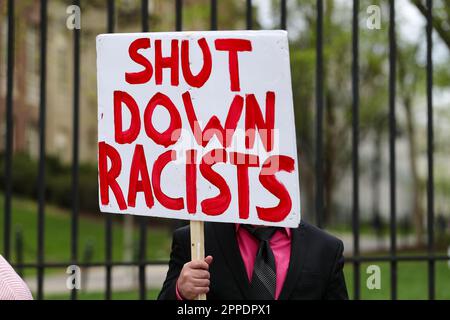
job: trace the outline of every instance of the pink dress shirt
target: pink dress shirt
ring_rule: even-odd
[[[18,275],[7,261],[0,255],[0,300],[31,300],[33,299],[30,291],[28,287],[22,279]]]
[[[289,228],[285,228],[276,232],[272,237],[269,243],[275,258],[276,274],[276,286],[275,299],[278,299],[286,277],[290,261],[291,243],[291,232]],[[236,236],[240,251],[247,273],[249,282],[251,282],[255,260],[259,246],[259,241],[246,230],[247,229],[241,228],[237,223],[236,228]]]
[[[291,244],[291,230],[287,227],[276,232],[272,237],[269,243],[275,258],[276,274],[276,286],[275,299],[278,299],[282,289],[288,270],[290,260]],[[236,236],[242,259],[244,263],[248,278],[250,283],[252,278],[253,272],[254,264],[259,246],[259,241],[244,228],[240,228],[240,224],[236,224]],[[180,294],[176,285],[176,294],[178,301],[183,299]]]

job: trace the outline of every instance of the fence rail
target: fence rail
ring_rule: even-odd
[[[360,269],[363,262],[389,262],[391,278],[390,288],[392,300],[397,298],[397,263],[401,261],[422,261],[428,263],[428,299],[435,299],[435,261],[447,261],[450,257],[443,255],[435,255],[434,236],[433,125],[432,75],[433,71],[432,52],[433,48],[432,37],[432,0],[426,0],[427,18],[426,30],[427,62],[426,70],[427,120],[427,156],[428,162],[427,201],[427,255],[397,256],[396,191],[396,145],[395,141],[396,127],[395,101],[396,95],[396,63],[395,0],[389,0],[389,148],[390,204],[390,251],[388,256],[372,257],[360,255],[359,186],[359,112],[360,107],[359,86],[359,0],[353,0],[352,25],[352,65],[350,70],[352,77],[352,208],[353,256],[345,258],[347,262],[353,264],[354,299],[361,299]],[[39,151],[37,245],[37,263],[19,263],[14,266],[20,268],[35,268],[37,272],[37,299],[44,299],[44,273],[46,269],[65,267],[70,264],[75,264],[81,267],[105,267],[105,299],[112,299],[112,268],[119,266],[136,266],[139,270],[139,299],[146,299],[146,281],[145,266],[166,263],[168,261],[151,261],[146,258],[147,229],[145,217],[139,217],[139,250],[137,262],[114,262],[112,256],[112,214],[105,214],[105,261],[96,263],[79,262],[78,250],[79,210],[79,145],[80,85],[80,29],[73,29],[73,105],[72,182],[71,238],[70,261],[54,263],[45,261],[44,241],[45,237],[45,152],[47,52],[47,0],[40,0],[40,92],[39,115]],[[11,218],[12,180],[13,128],[13,104],[15,21],[15,0],[8,0],[7,5],[8,22],[7,47],[6,131],[5,156],[4,246],[3,253],[7,260],[11,255]],[[323,27],[323,0],[316,0],[317,19],[316,64],[316,118],[315,135],[316,223],[319,227],[323,226],[324,183],[323,142],[324,82]],[[115,31],[115,22],[116,9],[114,0],[106,0],[107,19],[104,30],[110,33]],[[183,0],[174,0],[175,30],[179,31],[183,30]],[[148,9],[148,0],[141,0],[141,29],[145,32],[151,30]],[[280,0],[280,28],[286,29],[288,19],[287,0]],[[217,0],[210,0],[210,28],[217,31]],[[252,0],[246,0],[246,29],[253,29]],[[71,299],[77,299],[77,289],[71,292]],[[73,2],[80,7],[80,0]]]

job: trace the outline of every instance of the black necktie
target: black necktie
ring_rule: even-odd
[[[256,257],[253,272],[251,284],[250,283],[252,293],[255,299],[268,300],[275,300],[276,280],[276,269],[274,256],[269,244],[269,241],[274,234],[280,228],[272,227],[254,227],[250,225],[241,225],[247,230],[256,238],[260,241],[259,248]]]

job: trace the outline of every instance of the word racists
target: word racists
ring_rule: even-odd
[[[99,136],[98,155],[100,209],[105,212],[126,213],[180,219],[243,223],[296,227],[300,220],[300,200],[297,157],[287,35],[285,31],[236,31],[232,32],[197,32],[118,34],[101,35],[97,37],[98,107]]]

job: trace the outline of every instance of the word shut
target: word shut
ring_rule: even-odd
[[[242,223],[296,227],[300,220],[300,194],[287,34],[283,31],[236,31],[232,32],[195,32],[107,34],[97,36],[99,201],[102,212],[125,213],[179,219]]]

